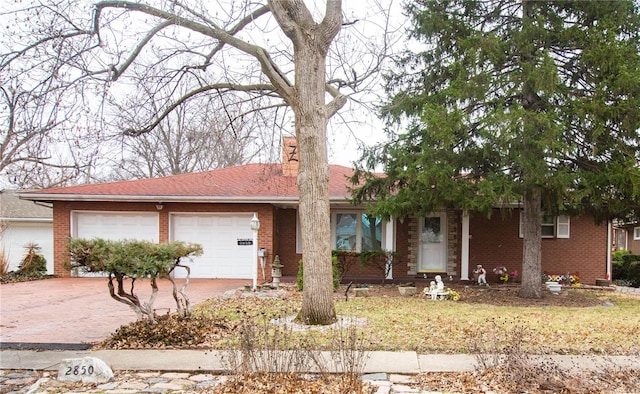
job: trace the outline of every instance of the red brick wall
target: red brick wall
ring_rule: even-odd
[[[303,255],[296,252],[296,225],[297,220],[296,216],[297,210],[290,207],[290,209],[277,209],[277,241],[277,248],[281,263],[283,266],[282,271],[283,276],[297,276],[298,268],[298,264]]]
[[[271,265],[275,251],[274,247],[275,243],[274,239],[276,222],[275,217],[275,208],[269,204],[210,204],[188,203],[163,203],[163,208],[159,216],[159,242],[166,242],[169,237],[169,212],[217,212],[224,213],[257,212],[261,224],[258,234],[258,247],[263,247],[267,249],[268,255],[265,266],[265,272],[267,276],[267,280],[271,280]],[[158,212],[154,203],[126,203],[104,202],[54,202],[53,206],[54,226],[54,274],[63,277],[68,277],[71,273],[63,267],[68,260],[66,245],[67,240],[71,235],[70,223],[72,210],[81,211],[123,211]]]
[[[575,218],[570,218],[570,238],[566,239],[548,238],[542,238],[542,261],[543,271],[558,273],[579,272],[582,284],[595,284],[595,278],[605,278],[608,248],[607,241],[607,227],[606,222],[596,226],[592,218],[586,217]],[[514,270],[522,271],[522,240],[519,236],[519,212],[515,211],[503,218],[500,212],[496,210],[490,220],[476,214],[471,216],[470,221],[470,271],[478,264],[482,264],[488,272],[488,279],[498,279],[491,270],[498,266],[505,266],[509,271]]]
[[[396,227],[396,238],[395,243],[398,256],[394,259],[393,272],[393,278],[401,278],[407,276],[410,250],[409,247],[409,220],[405,218],[402,222],[397,219],[395,223]]]
[[[283,268],[283,276],[297,276],[299,260],[302,259],[302,254],[296,252],[296,209],[277,209],[277,249]],[[407,277],[407,257],[409,253],[408,244],[408,220],[403,223],[396,221],[396,249],[399,253],[394,262],[393,269],[393,277]],[[350,265],[350,269],[345,276],[345,278],[364,277],[378,279],[382,280],[382,272],[373,267],[361,267],[359,260]]]
[[[268,204],[231,204],[165,203],[159,217],[159,238],[161,242],[169,239],[169,212],[257,212],[261,225],[258,235],[258,247],[266,247],[268,254],[266,267],[267,281],[271,278],[271,264],[276,254],[280,256],[284,276],[296,276],[302,255],[296,252],[296,209],[275,208]],[[596,225],[591,218],[570,218],[570,239],[543,239],[543,270],[557,273],[579,272],[583,283],[594,284],[596,278],[603,278],[606,274],[607,245],[606,224]],[[490,280],[493,267],[505,265],[509,270],[521,271],[522,257],[522,241],[519,237],[519,214],[515,212],[503,218],[497,210],[491,219],[472,214],[470,220],[470,272],[478,264],[482,264],[488,270]],[[60,276],[68,276],[69,272],[63,268],[67,260],[66,249],[67,238],[71,235],[70,222],[71,210],[106,211],[138,211],[157,212],[155,203],[59,202],[55,202],[53,210],[54,222],[54,273]],[[407,277],[410,249],[409,218],[401,222],[396,220],[396,249],[399,254],[394,262],[393,277],[397,279]],[[346,276],[363,276],[381,279],[382,273],[371,267],[363,268],[357,262]],[[460,241],[455,249],[458,274],[460,261]],[[460,224],[456,223],[457,230],[460,235]]]

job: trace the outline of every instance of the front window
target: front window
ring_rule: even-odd
[[[541,232],[542,238],[570,238],[570,221],[569,216],[563,215],[557,216],[544,216],[542,221]],[[521,210],[520,216],[519,237],[523,238],[523,213]]]
[[[332,230],[333,248],[339,250],[351,251],[374,250],[380,250],[382,246],[383,227],[381,218],[372,216],[365,213],[351,212],[338,212],[332,214],[331,220],[332,224]]]
[[[340,250],[355,250],[357,243],[357,215],[354,213],[340,213],[335,215],[336,219],[335,237],[336,239],[335,249]]]
[[[362,213],[361,218],[362,229],[361,246],[361,250],[380,250],[382,243],[382,221],[380,217],[376,217]]]
[[[555,217],[553,216],[544,216],[542,222],[541,233],[542,237],[554,237],[555,235]]]
[[[640,240],[640,227],[634,227],[634,231],[633,232],[634,236],[634,240]]]

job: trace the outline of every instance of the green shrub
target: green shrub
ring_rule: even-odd
[[[623,280],[635,287],[640,287],[640,255],[635,255],[631,254],[627,251],[616,251],[614,254],[612,268],[612,280]],[[625,253],[618,253],[620,252],[627,252]]]
[[[640,287],[640,255],[634,255],[630,254],[623,256],[624,268],[626,275],[625,279],[630,282],[632,287]]]
[[[631,254],[628,250],[620,250],[613,252],[612,259],[612,280],[622,280],[626,279],[627,273],[626,266],[624,262],[624,256]]]
[[[181,259],[201,255],[203,251],[201,245],[174,241],[157,244],[149,241],[131,240],[113,241],[96,238],[91,240],[75,238],[68,241],[69,261],[67,265],[70,269],[81,269],[87,272],[105,272],[108,276],[108,287],[111,297],[117,301],[127,305],[135,311],[139,320],[146,318],[154,324],[156,323],[153,302],[158,291],[157,278],[166,278],[172,283],[174,299],[176,303],[176,309],[181,316],[189,316],[191,312],[190,303],[183,291],[179,291],[171,275],[175,268],[180,267],[185,268],[189,273],[189,267],[181,263]],[[148,302],[142,302],[134,290],[134,282],[141,278],[151,278],[150,285],[152,289],[152,295]],[[130,287],[124,282],[129,279]]]
[[[26,252],[20,263],[18,271],[18,275],[41,275],[45,274],[47,270],[46,265],[46,261],[45,257],[41,253],[41,247],[34,243],[30,243],[25,246]]]
[[[338,260],[337,256],[332,256],[332,264],[333,286],[334,291],[339,287],[340,283],[341,274],[340,270],[338,266]],[[303,262],[302,258],[299,262],[299,267],[297,275],[297,279],[296,284],[298,291],[303,291]]]

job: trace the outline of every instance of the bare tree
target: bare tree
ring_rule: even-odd
[[[185,173],[204,171],[247,163],[256,157],[265,141],[271,141],[270,137],[261,135],[263,127],[255,122],[255,117],[244,117],[238,105],[229,108],[214,97],[195,100],[178,107],[153,129],[147,133],[138,136],[124,135],[122,142],[122,155],[120,161],[114,165],[115,177],[121,179],[141,178],[173,175]],[[137,113],[127,109],[135,106],[124,106],[122,110],[123,115],[119,122],[128,125],[136,124]]]
[[[0,176],[14,186],[23,187],[42,187],[59,186],[76,181],[79,177],[90,178],[95,161],[100,138],[88,120],[96,109],[87,106],[87,100],[98,92],[86,84],[88,77],[65,66],[76,50],[69,42],[85,36],[90,32],[68,27],[72,22],[67,14],[75,5],[61,2],[47,5],[34,5],[6,2],[0,5],[0,17],[7,22],[0,25],[0,127]]]
[[[134,96],[141,82],[145,84],[147,94],[136,101],[137,122],[124,130],[125,135],[140,136],[157,129],[178,109],[199,97],[213,94],[223,96],[227,105],[251,105],[250,113],[266,110],[277,115],[278,125],[293,117],[299,149],[299,205],[303,238],[302,243],[305,263],[303,304],[298,319],[311,324],[327,324],[335,321],[332,287],[328,183],[327,126],[330,119],[378,72],[385,50],[369,46],[367,32],[356,33],[357,20],[344,20],[341,0],[329,0],[320,8],[308,8],[302,0],[270,0],[265,3],[232,1],[222,4],[161,0],[145,2],[106,0],[95,3],[90,13],[85,4],[67,0],[48,0],[54,4],[28,9],[32,17],[49,21],[47,27],[32,34],[33,44],[21,47],[14,43],[8,56],[0,58],[1,65],[19,63],[24,56],[38,57],[38,47],[58,48],[55,54],[45,50],[43,54],[51,68],[49,75],[64,79],[68,84],[84,84],[83,94],[89,89],[95,89],[95,95],[115,99]],[[376,7],[363,7],[366,12],[380,8]],[[182,86],[189,86],[189,91],[180,91]],[[374,49],[382,53],[371,55]]]

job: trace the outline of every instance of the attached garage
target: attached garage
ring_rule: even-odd
[[[111,240],[115,240],[134,239],[158,242],[159,238],[159,217],[157,213],[151,212],[100,212],[72,211],[72,236],[78,238],[101,238]]]
[[[254,266],[252,241],[253,233],[249,225],[253,214],[247,213],[204,213],[200,214],[188,213],[171,213],[170,218],[170,239],[175,240],[201,244],[204,252],[202,256],[195,257],[192,262],[187,262],[191,269],[191,278],[252,278]],[[176,271],[176,277],[184,277],[187,273],[183,270]]]
[[[76,238],[83,238],[87,239],[98,238],[110,240],[116,240],[133,239],[150,241],[158,243],[159,237],[159,214],[151,212],[102,212],[80,211],[72,211],[71,215],[72,231],[72,236]],[[106,276],[106,273],[94,273],[78,272],[71,275],[74,276]]]

